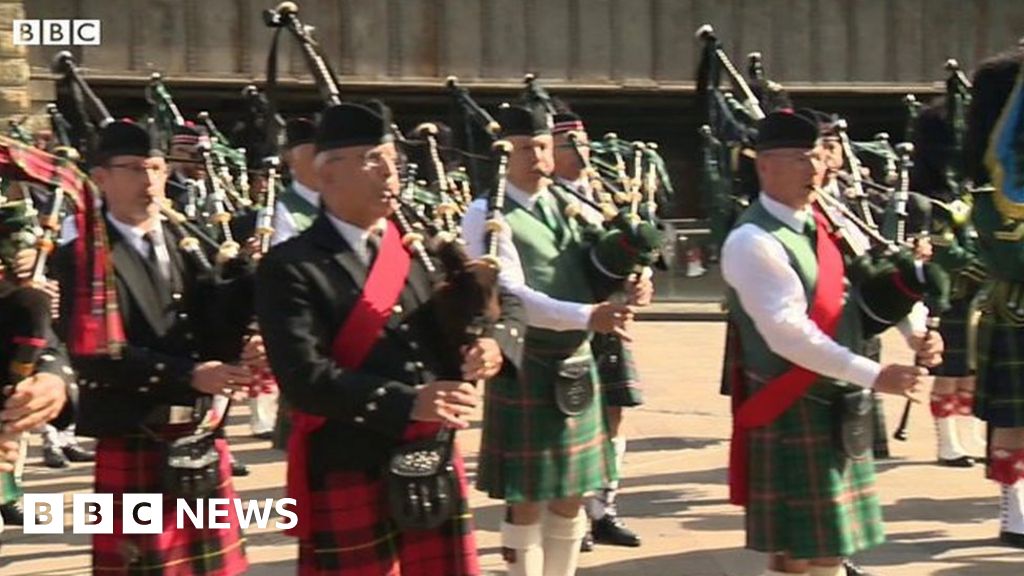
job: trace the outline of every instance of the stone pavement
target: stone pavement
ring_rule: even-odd
[[[673,576],[756,576],[763,566],[761,556],[744,551],[741,511],[727,503],[726,470],[729,425],[727,401],[717,394],[724,329],[721,323],[691,322],[642,322],[634,328],[640,368],[646,385],[647,405],[627,412],[625,426],[630,438],[620,510],[645,541],[640,549],[600,547],[583,557],[580,574],[599,576],[643,574]],[[888,522],[889,542],[857,559],[861,564],[884,576],[1016,576],[1024,574],[1024,552],[997,546],[997,487],[983,478],[981,469],[955,470],[932,466],[934,437],[926,407],[913,411],[909,442],[891,444],[896,458],[880,465],[880,488]],[[88,541],[86,536],[26,536],[9,527],[0,555],[0,572],[3,576],[88,574]],[[254,474],[235,483],[244,498],[281,497],[284,469],[280,456],[263,442],[248,438],[244,408],[233,419],[229,430],[237,456],[249,465]],[[254,576],[293,575],[296,550],[293,540],[269,529],[248,531],[248,550]],[[70,493],[90,490],[90,465],[75,465],[68,471],[53,471],[40,466],[38,448],[34,448],[27,471],[29,491]],[[473,500],[478,522],[478,541],[485,569],[502,574],[498,530],[503,507],[475,492]],[[461,435],[462,448],[473,471],[479,428]],[[886,357],[908,357],[897,336],[887,335]],[[900,400],[886,402],[890,429],[903,408]]]

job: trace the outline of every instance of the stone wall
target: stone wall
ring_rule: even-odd
[[[0,124],[0,129],[6,128],[7,120],[14,118],[21,118],[31,112],[31,100],[29,94],[30,70],[26,46],[17,46],[13,45],[12,27],[14,19],[24,19],[25,11],[23,0],[0,0]]]

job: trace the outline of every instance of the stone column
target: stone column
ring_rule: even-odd
[[[30,70],[26,46],[14,46],[12,28],[14,19],[22,19],[26,16],[23,0],[0,0],[0,123],[0,130],[5,129],[7,119],[22,117],[30,113],[31,100],[29,94],[29,84]]]

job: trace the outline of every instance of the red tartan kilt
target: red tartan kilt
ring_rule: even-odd
[[[311,488],[312,536],[308,539],[300,539],[299,566],[298,575],[303,576],[468,576],[480,573],[472,522],[467,499],[468,490],[463,459],[456,448],[453,461],[462,496],[451,520],[435,530],[401,532],[390,522],[384,480],[363,471],[330,471]],[[437,432],[437,424],[417,423],[409,426],[403,439],[409,441],[429,437]]]
[[[158,535],[127,535],[122,533],[122,495],[126,493],[162,493],[160,474],[165,464],[160,446],[146,437],[102,438],[97,443],[95,492],[114,494],[113,534],[93,535],[93,573],[158,576],[228,576],[245,573],[248,568],[244,550],[244,541],[233,502],[228,517],[219,520],[230,522],[229,529],[196,529],[186,515],[183,529],[176,528],[176,498],[164,494],[163,507],[164,531]],[[233,499],[237,496],[231,480],[229,451],[225,440],[217,439],[216,447],[220,455],[220,475],[222,483],[213,497]]]

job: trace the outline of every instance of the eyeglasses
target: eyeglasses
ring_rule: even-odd
[[[105,167],[109,169],[119,169],[127,171],[137,176],[141,176],[148,173],[156,176],[165,172],[165,166],[156,164],[149,165],[129,164],[106,164]]]
[[[393,167],[397,164],[398,160],[395,155],[386,152],[378,151],[368,151],[362,157],[362,168],[366,170],[375,170],[387,164]],[[327,159],[328,163],[336,162],[353,158],[349,155],[339,155]]]

